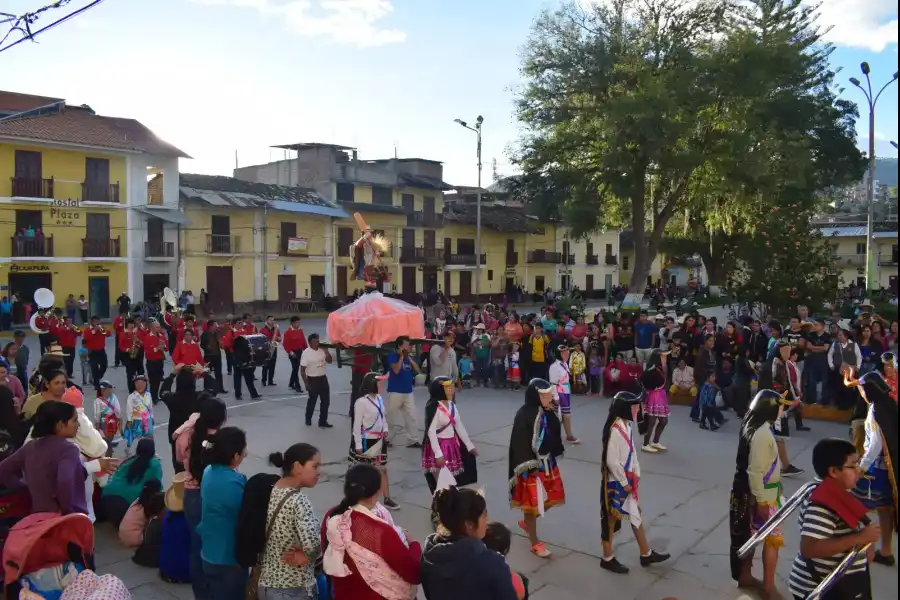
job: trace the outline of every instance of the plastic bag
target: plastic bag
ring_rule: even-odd
[[[456,480],[452,473],[444,466],[440,471],[437,479],[436,490],[446,489],[457,484]]]

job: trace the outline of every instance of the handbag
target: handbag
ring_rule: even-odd
[[[245,592],[245,600],[259,600],[259,580],[261,573],[261,563],[263,551],[260,555],[256,565],[252,567],[249,580]],[[294,489],[283,497],[273,513],[271,521],[267,524],[265,536],[266,543],[270,536],[279,515],[288,500],[300,492],[300,489]]]

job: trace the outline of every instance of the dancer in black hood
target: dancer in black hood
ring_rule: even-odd
[[[509,453],[509,486],[511,507],[522,511],[523,517],[518,524],[528,535],[533,553],[540,558],[549,558],[551,553],[537,537],[537,518],[551,508],[565,503],[565,491],[557,462],[564,452],[560,422],[554,409],[553,386],[549,381],[535,378],[531,380],[525,394],[525,403],[518,411],[515,417],[511,434]]]
[[[619,574],[629,573],[629,569],[615,558],[612,547],[613,535],[620,530],[623,519],[629,520],[639,547],[641,565],[645,567],[667,560],[671,555],[657,552],[649,547],[643,526],[639,502],[640,469],[635,444],[646,428],[642,407],[645,397],[644,389],[638,383],[633,391],[621,391],[616,394],[610,406],[609,415],[603,429],[601,466],[602,470],[601,536],[603,549],[601,568]]]
[[[898,405],[891,397],[889,384],[878,371],[870,371],[857,380],[847,377],[844,383],[849,387],[855,387],[869,408],[865,422],[865,435],[864,452],[860,459],[859,470],[862,476],[852,493],[871,511],[877,511],[882,534],[881,547],[875,554],[873,561],[890,566],[895,564],[892,547],[894,532],[897,528],[898,500],[897,480],[898,458],[897,454],[898,434]]]

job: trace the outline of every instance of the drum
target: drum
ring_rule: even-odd
[[[269,359],[271,355],[271,347],[268,339],[263,334],[252,334],[239,336],[235,338],[234,343],[233,355],[235,364],[240,368],[254,368],[263,366]]]

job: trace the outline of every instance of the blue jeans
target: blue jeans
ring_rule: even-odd
[[[186,489],[184,493],[184,515],[190,529],[191,543],[189,568],[190,566],[191,584],[195,600],[211,600],[217,597],[212,594],[204,573],[203,562],[201,558],[201,539],[196,530],[201,520],[202,508],[200,490]]]
[[[259,586],[259,600],[317,600],[318,595],[315,591],[311,594],[304,588],[267,588]]]
[[[216,565],[203,561],[202,566],[210,596],[214,600],[244,600],[249,576],[248,569],[235,565]]]
[[[491,378],[491,362],[489,357],[485,357],[483,358],[476,358],[475,365],[475,376],[478,381],[482,383],[482,385],[487,386]]]

